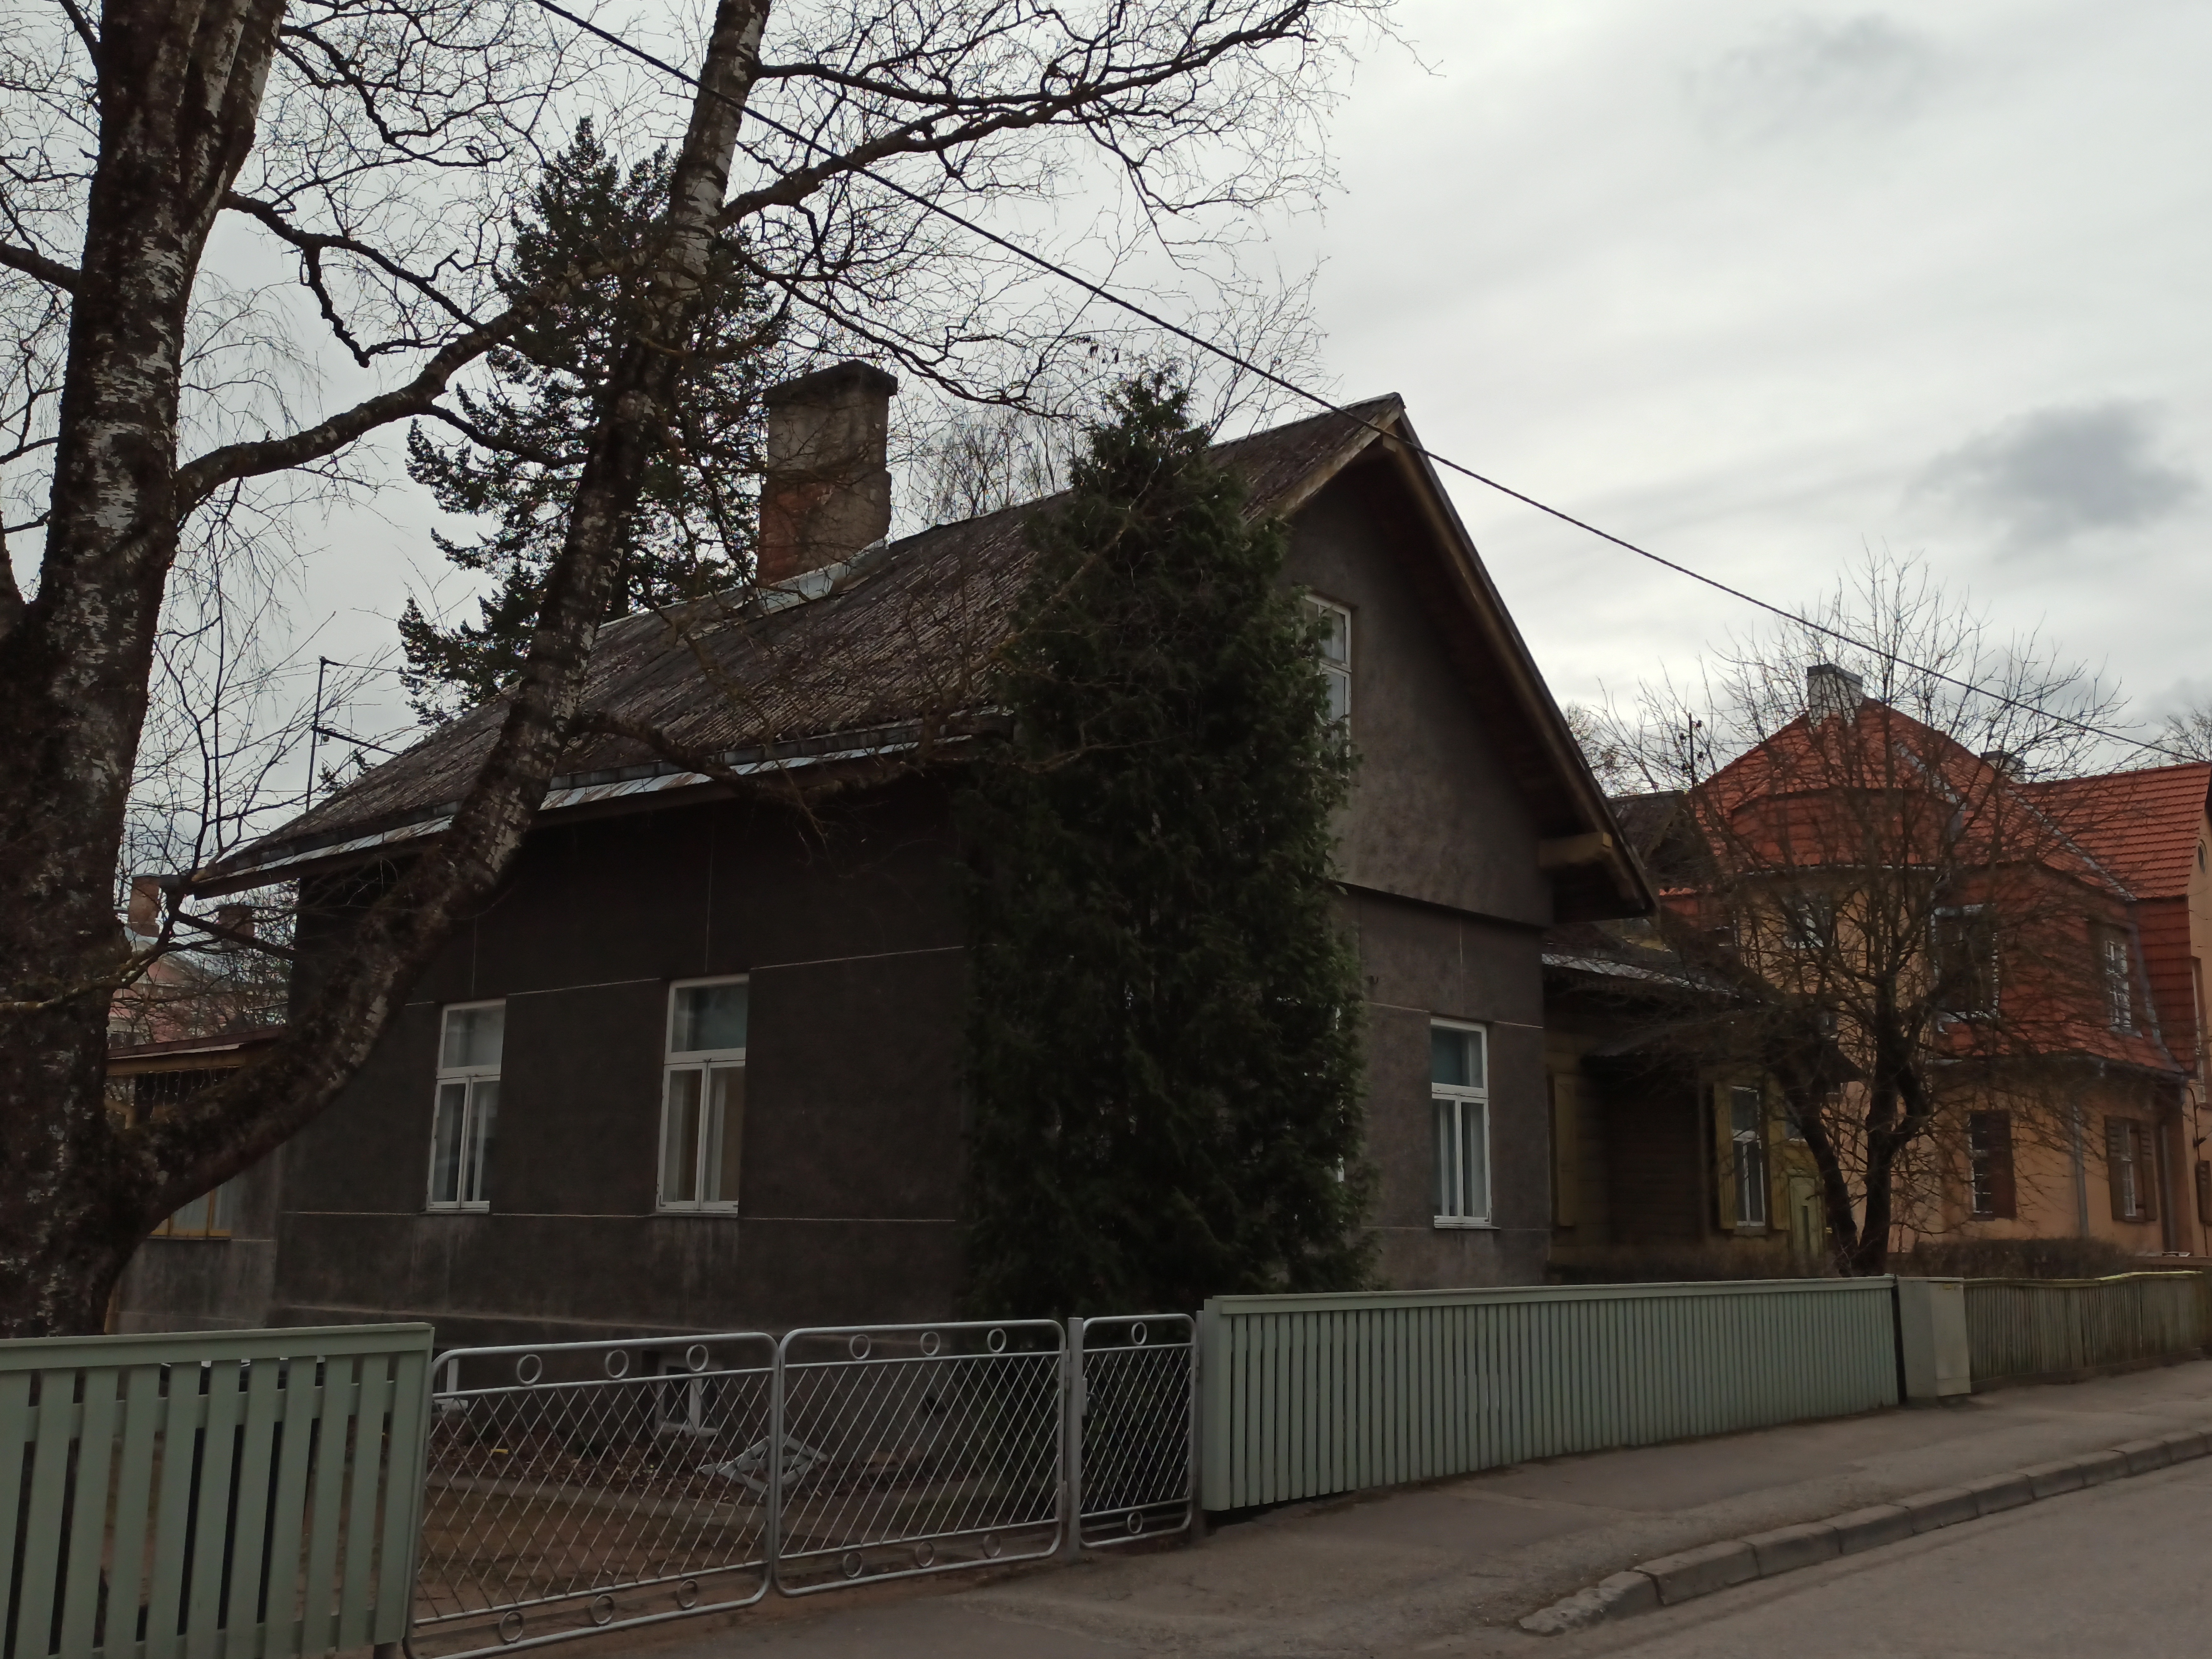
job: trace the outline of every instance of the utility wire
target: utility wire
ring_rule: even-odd
[[[2053,720],[2099,738],[2182,762],[2195,762],[2198,757],[2043,708],[1887,651],[1670,559],[1358,416],[1330,399],[1244,357],[1234,351],[865,166],[854,170],[901,198],[1033,265],[1292,396],[1395,441],[1431,463],[1660,567],[1815,634],[2020,712]],[[556,0],[532,0],[534,4],[663,73],[738,110],[741,115],[827,158],[837,155],[829,146],[720,91],[703,87],[696,76],[565,8]]]

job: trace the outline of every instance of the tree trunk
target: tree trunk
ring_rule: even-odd
[[[73,307],[40,590],[0,638],[0,1335],[100,1328],[109,1284],[150,1218],[109,1182],[118,1143],[104,1103],[106,1029],[110,990],[127,954],[112,903],[114,877],[161,599],[178,538],[173,503],[180,379],[191,289],[214,216],[251,146],[282,0],[115,0],[102,16],[99,148],[88,196],[86,238]]]
[[[166,266],[176,288],[163,333],[117,343],[112,420],[117,422],[148,357],[159,368],[160,424],[118,444],[106,471],[153,481],[127,499],[67,447],[56,471],[57,531],[65,494],[83,547],[82,619],[66,637],[35,617],[0,646],[0,690],[32,684],[52,719],[71,682],[69,653],[46,647],[43,680],[16,665],[30,653],[23,641],[66,638],[99,660],[106,723],[44,738],[46,770],[75,791],[45,807],[44,841],[2,819],[8,853],[0,890],[0,958],[12,987],[41,988],[52,1006],[26,1015],[0,1052],[0,1095],[8,1112],[0,1167],[0,1336],[98,1330],[109,1292],[137,1243],[165,1213],[272,1151],[323,1109],[365,1058],[459,916],[491,894],[518,853],[570,732],[611,566],[675,374],[720,204],[769,0],[721,0],[672,188],[665,240],[656,252],[645,319],[612,376],[526,664],[497,740],[448,830],[364,915],[337,964],[297,1010],[286,1036],[264,1060],[157,1118],[121,1131],[102,1109],[106,988],[122,951],[109,895],[161,583],[176,533],[169,503],[184,307],[207,224],[252,134],[249,100],[193,239],[176,245]],[[17,770],[15,698],[0,720],[0,799],[21,804],[47,787],[46,774]],[[70,374],[76,394],[80,345],[106,316],[139,323],[142,311],[100,308],[81,293]],[[103,109],[103,166],[131,112]],[[49,579],[32,611],[67,603],[69,585]],[[113,204],[153,213],[143,188]],[[273,28],[275,5],[258,0],[257,27]],[[87,272],[103,265],[88,241]],[[51,918],[72,905],[66,928]],[[127,651],[114,623],[127,620]]]

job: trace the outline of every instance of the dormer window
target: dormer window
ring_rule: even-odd
[[[1328,720],[1331,725],[1341,725],[1348,720],[1351,698],[1351,641],[1352,614],[1348,609],[1322,599],[1308,595],[1305,605],[1323,629],[1318,649],[1318,660],[1326,683]]]
[[[2120,929],[2104,929],[2100,939],[2100,951],[2108,1026],[2116,1032],[2132,1032],[2135,1028],[2133,989],[2128,937]]]

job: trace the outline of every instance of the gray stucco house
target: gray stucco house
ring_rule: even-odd
[[[760,587],[603,630],[586,701],[631,734],[579,739],[506,888],[454,937],[374,1057],[331,1109],[244,1182],[232,1239],[150,1239],[124,1289],[123,1326],[432,1319],[443,1343],[945,1317],[962,1283],[963,940],[952,802],[963,754],[994,732],[980,669],[1022,586],[1024,508],[884,542],[883,441],[890,377],[845,364],[772,396]],[[1544,1061],[1542,936],[1553,923],[1644,912],[1650,897],[1566,726],[1393,397],[1220,445],[1250,482],[1252,508],[1291,526],[1287,580],[1340,620],[1327,664],[1362,761],[1340,838],[1341,916],[1358,941],[1369,1004],[1367,1097],[1381,1273],[1399,1287],[1541,1281],[1551,1229],[1550,1127]],[[493,719],[483,711],[452,726],[196,880],[199,894],[299,881],[301,975],[343,944],[347,915],[443,826]]]

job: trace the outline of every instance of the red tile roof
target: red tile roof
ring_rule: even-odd
[[[2212,763],[2191,763],[2143,770],[2029,784],[2024,787],[2083,848],[2140,900],[2186,896],[2212,784]]]

